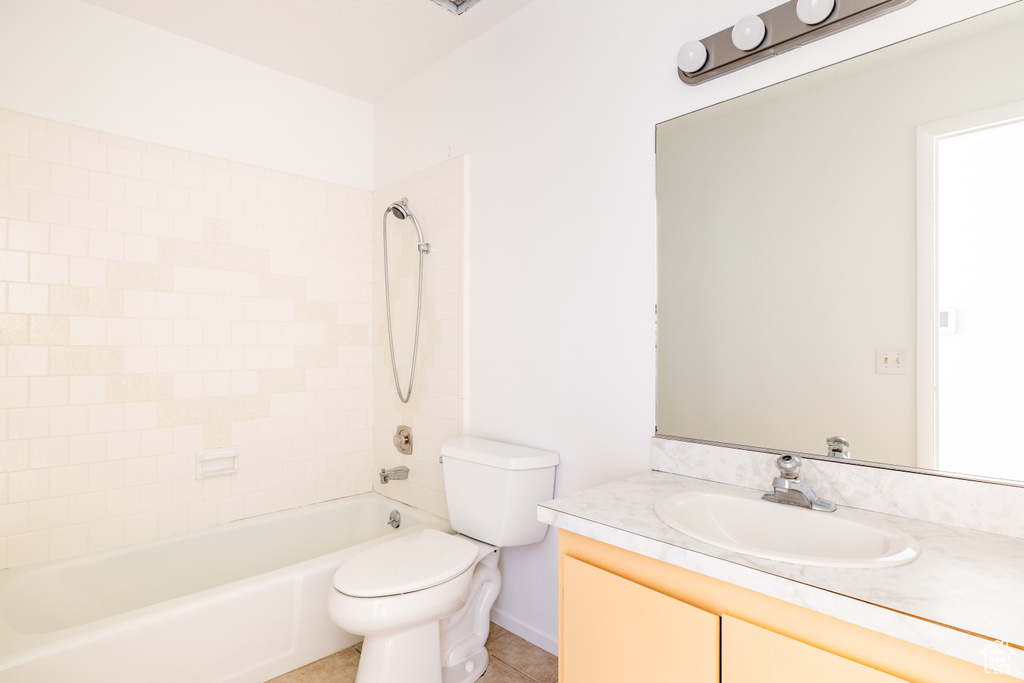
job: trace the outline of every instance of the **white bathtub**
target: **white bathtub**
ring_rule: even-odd
[[[166,683],[261,682],[354,644],[359,638],[333,626],[326,611],[332,575],[343,561],[365,548],[393,536],[428,526],[450,531],[446,521],[369,492],[352,497],[221,525],[200,531],[77,558],[0,572],[0,683]],[[399,510],[403,521],[397,531],[387,524],[390,511]]]

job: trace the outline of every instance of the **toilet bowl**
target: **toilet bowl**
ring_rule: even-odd
[[[347,561],[336,572],[328,602],[330,618],[349,633],[365,636],[355,683],[471,683],[483,675],[489,661],[485,646],[490,624],[490,611],[500,589],[499,548],[541,541],[547,526],[536,521],[536,504],[551,499],[557,453],[462,436],[444,444],[441,449],[452,528],[472,536],[427,529],[374,546]]]

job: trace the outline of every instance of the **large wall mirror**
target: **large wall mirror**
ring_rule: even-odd
[[[930,468],[969,476],[1024,482],[1024,447],[1016,429],[1024,413],[1024,142],[1024,4],[1020,1],[966,21],[657,125],[658,305],[657,432],[663,436],[825,456],[829,436],[845,437],[852,458],[898,466]]]

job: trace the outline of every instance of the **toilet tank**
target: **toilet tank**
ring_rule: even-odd
[[[554,452],[472,437],[464,436],[444,442],[441,449],[445,484],[451,527],[469,537],[500,547],[506,547],[536,543],[544,537],[548,525],[537,520],[537,505],[553,498],[554,470],[560,457]]]

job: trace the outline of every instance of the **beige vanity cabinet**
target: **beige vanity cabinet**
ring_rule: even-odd
[[[577,681],[591,683],[621,683],[630,681],[656,683],[685,680],[689,683],[719,683],[719,617],[651,589],[570,557],[562,559],[562,635],[560,641],[560,681]],[[679,677],[682,671],[686,672],[685,679]]]
[[[560,534],[560,588],[559,683],[570,683],[884,683],[996,683],[1015,680],[1003,675],[986,674],[982,667],[740,587],[562,530]]]

